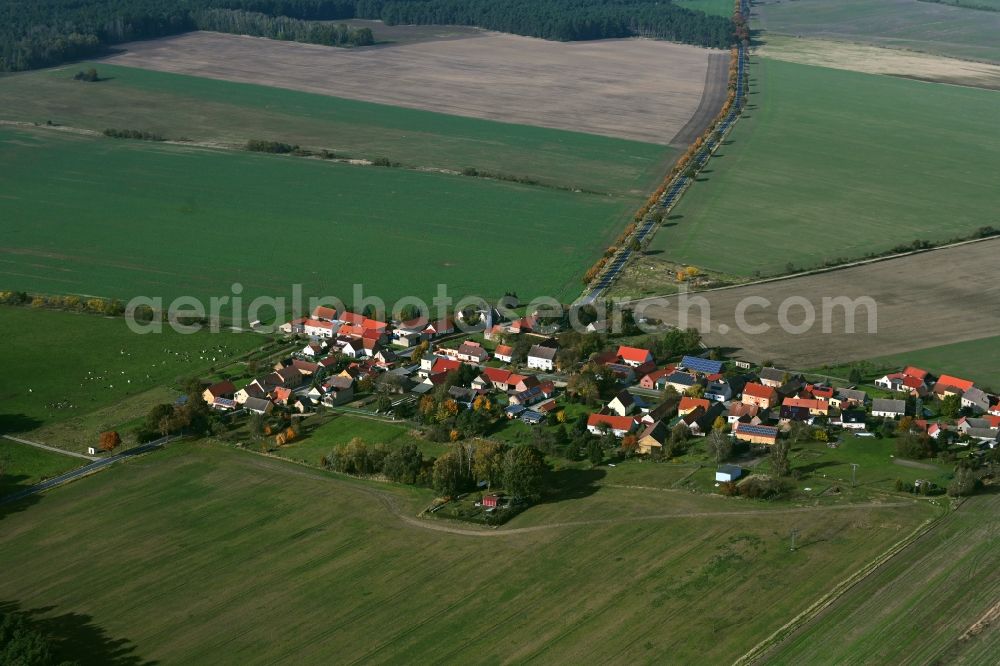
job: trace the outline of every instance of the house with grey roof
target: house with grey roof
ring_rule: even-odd
[[[533,345],[530,349],[527,355],[527,364],[528,368],[546,371],[552,371],[554,368],[554,364],[557,352],[557,348],[539,345]]]
[[[961,407],[970,409],[975,413],[984,413],[990,410],[990,400],[988,395],[983,391],[976,387],[971,387],[961,396]]]
[[[890,399],[874,399],[872,406],[872,415],[877,417],[894,418],[900,418],[906,414],[906,403],[904,400]]]

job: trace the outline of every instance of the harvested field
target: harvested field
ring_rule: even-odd
[[[875,74],[882,74],[935,82],[993,89],[1000,89],[1000,66],[922,53],[903,51],[862,44],[848,43],[806,38],[798,38],[776,35],[766,35],[763,46],[757,47],[757,54],[770,59]]]
[[[1000,63],[1000,43],[996,36],[1000,29],[1000,12],[976,11],[950,5],[919,0],[798,0],[791,2],[780,0],[761,0],[753,4],[753,28],[763,28],[770,36],[777,33],[802,37],[816,37],[841,41],[866,43],[904,50],[938,54],[963,59]]]
[[[769,360],[789,368],[813,368],[987,337],[1000,330],[1000,286],[993,281],[974,281],[956,266],[973,266],[984,275],[1000,274],[1000,240],[994,239],[814,275],[698,294],[710,305],[711,330],[702,332],[707,344],[733,348],[735,356],[758,362]],[[862,308],[857,311],[855,334],[845,332],[844,308],[836,308],[828,318],[831,333],[822,332],[822,298],[851,297],[871,297],[877,305],[877,333],[867,333],[867,312]],[[778,317],[779,305],[790,297],[805,298],[816,311],[816,322],[810,331],[798,335],[781,330]],[[736,323],[736,306],[747,297],[765,297],[771,305],[754,305],[746,311],[745,322],[751,326],[765,324],[771,327],[766,333],[756,335],[738,330]],[[677,297],[671,297],[668,306],[648,306],[645,315],[660,318],[672,324],[678,324]],[[804,322],[804,306],[794,306],[786,315],[794,326]],[[698,326],[700,312],[693,306],[689,310],[690,325]]]
[[[439,112],[604,135],[669,145],[697,110],[702,97],[710,56],[718,51],[658,41],[638,39],[564,43],[480,31],[475,37],[353,49],[344,49],[206,32],[195,32],[173,37],[124,45],[125,52],[110,58],[111,63],[227,80],[254,83]]]

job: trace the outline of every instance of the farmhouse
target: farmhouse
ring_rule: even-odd
[[[270,413],[273,409],[273,403],[269,400],[261,398],[248,398],[243,405],[247,411],[253,414],[265,415]]]
[[[717,417],[725,411],[725,407],[722,403],[712,402],[707,409],[700,406],[682,417],[679,423],[684,424],[692,436],[705,436],[712,428]]]
[[[776,427],[763,425],[754,425],[738,423],[734,431],[734,436],[738,439],[753,444],[761,444],[772,445],[777,441],[778,430]]]
[[[334,323],[327,321],[322,321],[315,319],[306,319],[303,323],[303,333],[308,336],[316,338],[333,338],[339,327]]]
[[[498,345],[494,352],[494,357],[498,360],[505,363],[513,363],[513,354],[514,352],[513,347],[506,345]]]
[[[637,367],[653,361],[653,355],[651,351],[644,349],[626,346],[619,346],[617,352],[617,356],[623,364],[633,367]]]
[[[843,428],[853,430],[864,430],[866,427],[866,413],[861,410],[845,410],[831,422],[835,425],[839,425]]]
[[[681,397],[678,409],[678,414],[682,416],[689,414],[699,408],[707,411],[710,406],[710,401],[703,398],[695,398],[687,396]]]
[[[750,382],[745,385],[743,389],[741,400],[744,404],[754,405],[765,410],[769,409],[778,402],[778,394],[774,387],[766,385]]]
[[[775,388],[781,387],[789,378],[789,374],[785,371],[770,367],[761,369],[759,374],[760,384],[770,387]]]
[[[639,436],[637,453],[645,455],[651,453],[656,450],[661,450],[669,438],[670,434],[670,430],[666,423],[662,420],[648,425]]]
[[[934,389],[934,393],[942,398],[951,395],[961,395],[973,387],[974,382],[948,375],[941,375],[935,384]]]
[[[665,379],[676,370],[673,365],[666,368],[655,370],[644,375],[640,381],[640,386],[645,389],[663,389],[665,385]]]
[[[619,394],[608,403],[608,409],[619,416],[627,416],[636,410],[636,402],[634,396],[627,390],[621,390]]]
[[[693,386],[700,385],[700,381],[695,375],[688,373],[679,371],[675,371],[668,376],[663,380],[665,386],[670,386],[680,393],[684,393]]]
[[[990,400],[988,395],[983,391],[976,387],[971,387],[963,393],[961,399],[961,407],[970,409],[974,413],[983,413],[988,411],[990,407]]]
[[[872,415],[877,417],[894,418],[900,418],[905,415],[906,409],[906,403],[904,400],[882,399],[877,399],[873,401],[872,410]]]
[[[311,315],[312,319],[325,322],[332,322],[337,321],[337,312],[335,308],[323,306],[317,306],[313,311]]]
[[[831,406],[842,409],[848,408],[852,406],[863,406],[867,404],[868,400],[868,395],[865,391],[856,389],[838,389],[830,400]]]
[[[233,399],[237,390],[231,381],[223,381],[211,385],[202,392],[202,397],[207,404],[212,405],[217,398]]]
[[[594,413],[588,416],[587,427],[592,434],[599,435],[609,432],[613,433],[616,437],[621,438],[633,431],[636,426],[636,422],[632,417],[601,414]]]
[[[760,409],[757,405],[734,402],[730,404],[727,416],[727,422],[732,425],[738,422],[749,423],[760,422],[758,415]]]
[[[466,341],[459,346],[456,355],[459,361],[480,364],[485,363],[489,358],[489,354],[479,343],[472,341]]]
[[[546,371],[552,371],[554,368],[554,361],[557,352],[556,348],[539,345],[535,345],[530,348],[527,357],[527,368],[536,369]]]

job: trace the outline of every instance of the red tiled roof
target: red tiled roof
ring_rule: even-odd
[[[511,356],[513,352],[513,347],[506,345],[498,345],[495,351],[495,355]]]
[[[710,404],[707,399],[685,396],[681,398],[678,409],[679,411],[684,412],[690,411],[699,407],[703,408],[705,410],[709,409]]]
[[[773,400],[776,399],[776,392],[774,388],[751,382],[746,384],[743,390],[743,394],[758,398],[764,398]]]
[[[458,370],[461,366],[461,362],[452,359],[438,358],[432,366],[432,373],[436,374],[441,373],[446,373]]]
[[[906,376],[915,378],[921,380],[925,380],[928,374],[928,371],[922,369],[914,366],[908,366],[903,370],[902,374]]]
[[[902,385],[912,389],[919,389],[924,383],[923,379],[913,376],[905,376],[902,380]]]
[[[307,326],[316,328],[320,328],[332,330],[333,324],[329,322],[325,322],[314,319],[307,319],[303,321],[303,326]]]
[[[507,383],[512,374],[510,371],[500,368],[485,367],[482,372],[492,383]]]
[[[327,319],[332,320],[336,318],[336,309],[322,306],[317,306],[312,313],[312,317],[318,319]]]
[[[945,387],[952,387],[963,392],[967,391],[974,386],[974,382],[972,381],[963,379],[948,375],[941,375],[937,381],[936,387],[940,386]]]
[[[624,417],[594,413],[588,416],[587,425],[597,427],[603,424],[606,424],[613,429],[618,430],[630,430],[635,424],[635,420],[631,417],[626,416]]]
[[[651,351],[644,349],[625,346],[619,346],[616,355],[624,360],[638,363],[642,363],[651,357]]]

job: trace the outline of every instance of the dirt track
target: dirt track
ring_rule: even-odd
[[[711,330],[702,334],[707,345],[734,348],[736,356],[757,362],[770,360],[786,367],[802,369],[869,358],[997,335],[1000,330],[1000,284],[993,278],[1000,273],[1000,239],[994,239],[808,276],[693,295],[705,298],[710,307]],[[844,308],[834,308],[829,318],[830,332],[822,332],[822,298],[872,298],[877,306],[877,329],[869,334],[866,309],[857,310],[855,333],[846,333]],[[790,297],[806,298],[816,313],[816,324],[807,332],[797,334],[782,330],[778,317],[779,304]],[[762,334],[740,331],[736,323],[737,304],[750,296],[769,299],[771,306],[754,304],[745,311],[744,321],[751,326],[766,325],[771,328]],[[644,313],[675,325],[679,323],[678,297],[670,297],[667,306],[650,306]],[[787,320],[796,326],[804,321],[804,307],[794,306],[787,312]],[[688,325],[700,326],[700,310],[691,302]]]
[[[344,49],[206,32],[193,33],[124,45],[125,52],[106,59],[109,63],[243,82],[254,83],[459,115],[592,133],[669,145],[700,108],[711,56],[726,56],[718,51],[652,40],[631,39],[562,43],[482,31],[462,38],[385,45],[360,49]],[[724,96],[726,67],[717,68],[720,86]]]

